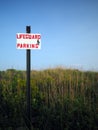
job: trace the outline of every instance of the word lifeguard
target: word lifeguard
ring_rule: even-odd
[[[17,34],[17,39],[41,39],[41,35],[39,34]]]
[[[31,34],[25,33],[27,34],[21,33],[17,33],[16,35],[17,43],[16,48],[19,49],[40,49],[41,47],[41,35],[39,34]]]

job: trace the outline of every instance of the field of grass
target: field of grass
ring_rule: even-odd
[[[87,72],[81,71],[74,69],[55,68],[53,69],[49,69],[38,71],[31,71],[31,120],[32,130],[86,130],[98,130],[98,72],[93,72],[89,71]],[[11,69],[4,71],[0,71],[0,130],[16,130],[20,127],[25,127],[22,129],[27,130],[28,130],[27,125],[28,120],[26,110],[26,72],[24,71],[20,71],[12,69]]]

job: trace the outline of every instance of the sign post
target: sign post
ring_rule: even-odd
[[[29,130],[31,130],[31,96],[30,83],[30,61],[31,63],[30,54],[30,49],[27,49],[26,52],[26,60],[27,64],[26,62],[27,66],[27,115],[28,119],[27,121],[28,123],[27,122]],[[26,26],[26,33],[31,33],[31,29],[30,26]]]
[[[31,28],[30,26],[26,26],[26,33],[17,33],[16,35],[17,41],[16,48],[19,49],[26,49],[26,65],[27,63],[26,70],[27,68],[26,73],[27,79],[26,83],[27,89],[27,123],[29,130],[31,130],[31,95],[30,80],[30,73],[31,69],[30,71],[31,66],[30,68],[31,60],[30,58],[31,52],[30,53],[31,49],[36,50],[41,49],[41,35],[37,33],[38,34],[31,34]]]

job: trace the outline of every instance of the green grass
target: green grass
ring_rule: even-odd
[[[53,68],[55,69],[49,69],[38,71],[31,71],[31,114],[32,112],[31,119],[32,119],[31,123],[34,129],[35,130],[74,130],[72,129],[79,130],[97,130],[98,128],[98,72],[84,71],[73,69],[57,68]],[[5,129],[9,127],[10,127],[14,128],[19,126],[18,125],[27,127],[26,126],[26,122],[27,118],[26,113],[26,73],[25,71],[21,71],[10,69],[6,71],[0,71],[0,112],[1,110],[0,116],[0,120],[3,120],[3,123],[0,124],[1,129],[3,130],[4,122],[5,124]],[[6,121],[8,119],[7,123],[5,123]]]

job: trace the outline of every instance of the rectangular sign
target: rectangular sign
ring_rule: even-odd
[[[17,33],[16,36],[17,41],[16,48],[19,49],[41,49],[41,35],[40,34],[36,34],[24,33]]]

